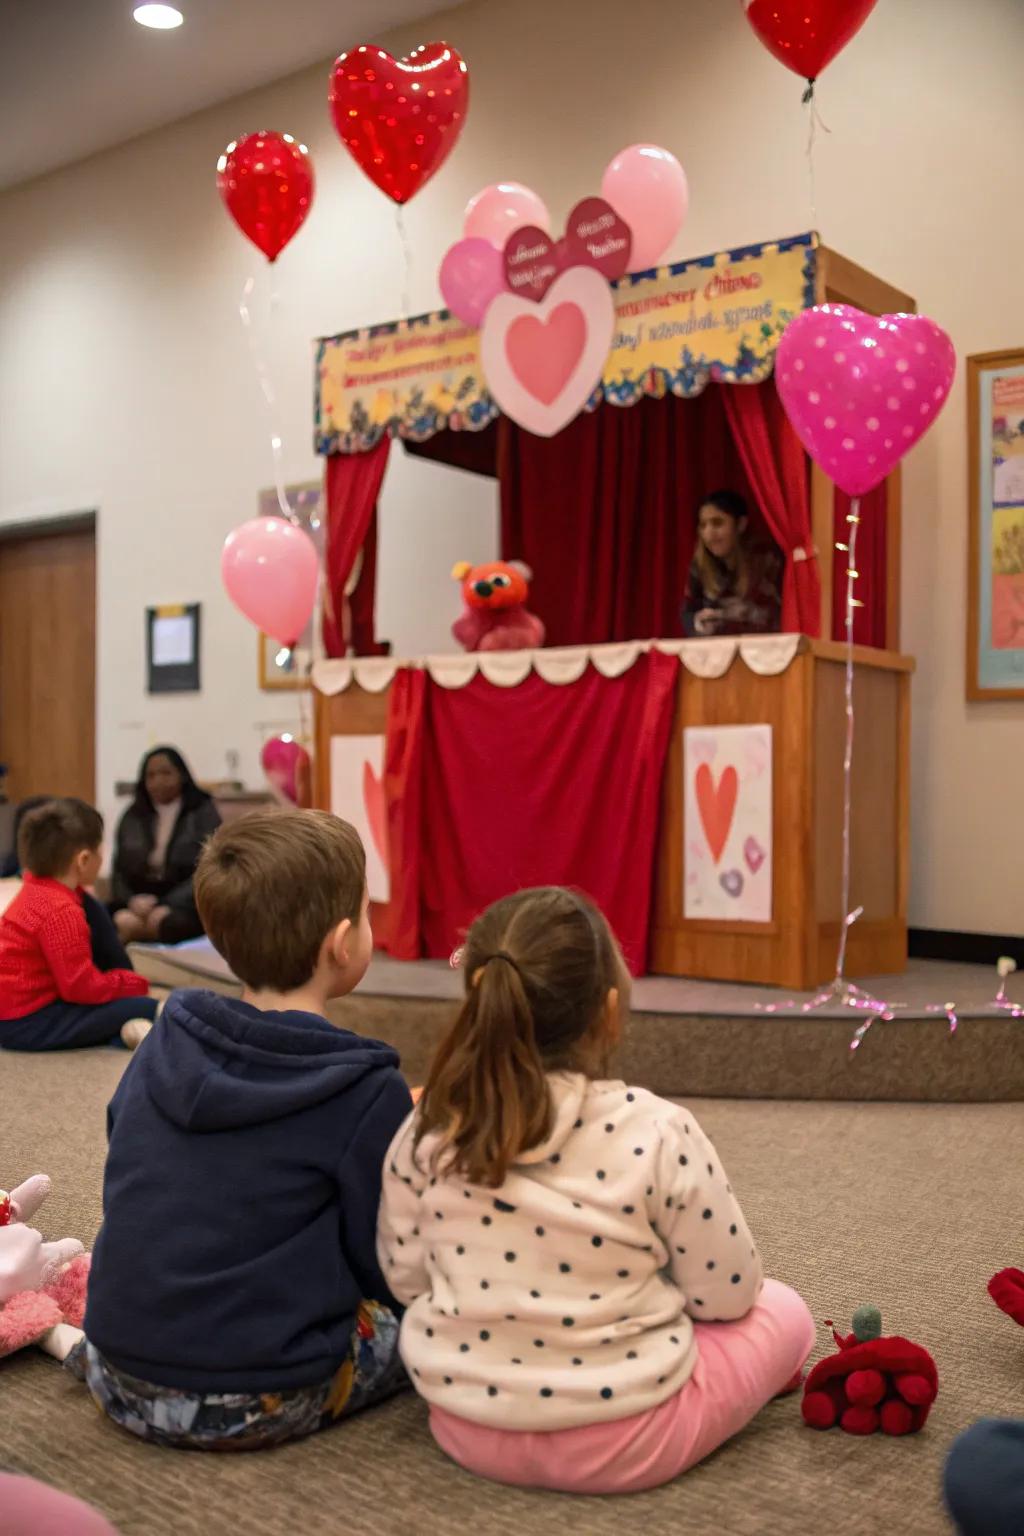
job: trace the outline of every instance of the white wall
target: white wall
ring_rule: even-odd
[[[314,153],[319,195],[308,225],[278,263],[280,357],[276,360],[288,479],[312,477],[310,338],[398,314],[405,278],[391,205],[365,181],[334,139],[325,108],[326,64],[6,195],[0,202],[0,519],[97,506],[100,516],[99,781],[106,793],[154,736],[177,740],[203,774],[219,773],[232,746],[255,783],[260,721],[294,725],[295,705],[256,691],[253,637],[220,596],[216,560],[225,531],[254,512],[257,489],[270,480],[267,431],[235,304],[257,259],[217,204],[213,164],[227,139],[262,124],[303,135]],[[512,176],[535,186],[558,214],[599,183],[601,168],[620,145],[643,138],[670,145],[690,172],[693,210],[674,257],[799,231],[812,225],[800,83],[759,48],[736,0],[558,0],[481,0],[383,41],[403,48],[435,35],[455,41],[471,64],[473,97],[468,127],[450,163],[406,211],[415,257],[410,286],[414,310],[436,305],[435,271],[468,196],[483,182]],[[961,354],[1024,343],[1016,253],[1024,247],[1024,204],[996,166],[1022,138],[1024,11],[1018,0],[975,0],[968,17],[958,0],[933,0],[928,6],[883,3],[818,87],[827,125],[816,149],[818,224],[829,244],[908,291],[951,332]],[[962,378],[941,422],[908,463],[905,478],[904,648],[918,655],[914,733],[912,922],[925,926],[1013,932],[1024,916],[1024,833],[1014,807],[1023,737],[1020,705],[968,706],[963,702],[966,524],[964,402]],[[383,504],[379,628],[401,651],[441,646],[456,602],[450,563],[487,554],[495,542],[493,487],[395,454]],[[143,692],[142,608],[152,602],[199,599],[205,604],[205,689],[200,697],[152,701]]]

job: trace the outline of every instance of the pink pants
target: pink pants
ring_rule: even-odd
[[[117,1536],[116,1531],[97,1510],[74,1498],[27,1477],[0,1473],[0,1529],[4,1536]]]
[[[739,1322],[695,1324],[698,1355],[692,1376],[677,1394],[651,1410],[615,1421],[546,1432],[504,1430],[477,1425],[432,1406],[430,1412],[431,1431],[440,1448],[465,1469],[498,1482],[578,1493],[628,1493],[660,1486],[690,1468],[742,1429],[766,1403],[785,1389],[804,1365],[815,1342],[816,1327],[804,1301],[789,1287],[769,1279],[752,1311]]]

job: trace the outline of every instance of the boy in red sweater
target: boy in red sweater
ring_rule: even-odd
[[[148,983],[134,972],[114,934],[107,935],[88,923],[83,905],[83,888],[93,885],[100,871],[103,822],[99,813],[83,801],[69,798],[50,801],[26,815],[19,831],[19,854],[24,873],[24,886],[0,919],[0,1047],[29,1051],[66,1049],[100,1044],[119,1038],[134,1047],[148,1029],[159,1005],[147,995]]]

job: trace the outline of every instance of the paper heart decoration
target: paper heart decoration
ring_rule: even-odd
[[[627,273],[632,249],[632,230],[604,198],[594,196],[584,199],[574,207],[569,216],[564,243],[569,263],[590,265],[608,280],[613,281]]]
[[[614,330],[615,316],[612,292],[603,278],[591,268],[574,267],[559,275],[538,305],[510,292],[499,295],[489,307],[481,330],[481,362],[488,389],[503,412],[526,429],[542,437],[554,436],[584,407],[602,375]]]
[[[765,862],[766,854],[757,839],[751,835],[745,840],[743,850],[745,860],[752,874],[756,875]]]
[[[801,312],[789,323],[778,345],[775,364],[776,383],[787,415],[811,458],[850,496],[861,496],[880,484],[934,421],[949,394],[957,361],[952,343],[944,331],[927,317],[910,315],[869,316],[851,306],[827,304]]]
[[[369,762],[364,762],[363,777],[363,794],[364,804],[373,841],[385,871],[389,869],[387,825],[387,807],[382,778],[377,775]]]
[[[723,873],[719,877],[721,885],[728,895],[734,898],[738,898],[744,889],[744,878],[740,870],[734,869]]]
[[[467,66],[455,49],[442,41],[426,44],[400,60],[379,47],[363,45],[339,55],[330,77],[329,104],[336,131],[353,158],[375,185],[400,205],[406,203],[441,166],[454,147],[468,112],[469,80]]]
[[[698,767],[695,777],[695,786],[698,808],[707,841],[715,864],[720,861],[730,833],[738,794],[738,775],[732,764],[725,768],[716,784],[710,767],[703,763]]]
[[[546,232],[537,226],[525,226],[513,234],[506,243],[503,256],[506,288],[511,292],[537,302],[543,298],[558,275],[570,263],[566,258],[565,241],[554,242]]]

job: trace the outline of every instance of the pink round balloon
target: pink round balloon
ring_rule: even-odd
[[[949,393],[957,366],[955,351],[949,336],[929,317],[901,314],[872,317],[851,306],[828,304],[801,312],[788,325],[779,342],[775,362],[776,383],[786,414],[812,459],[850,496],[862,495],[880,484],[934,422]]]
[[[687,178],[679,161],[667,150],[655,145],[637,144],[620,151],[605,169],[601,186],[602,195],[632,230],[632,247],[629,272],[644,271],[655,265],[681,229],[687,213],[689,197]]]
[[[315,545],[304,530],[279,517],[258,517],[239,526],[228,535],[222,551],[221,568],[224,587],[237,608],[258,628],[286,646],[294,645],[305,629],[313,612],[319,575],[318,560]]]
[[[461,321],[476,328],[480,325],[490,303],[505,287],[503,253],[487,240],[474,237],[461,240],[449,248],[442,262],[439,273],[439,284],[446,307]]]
[[[524,226],[536,226],[550,234],[550,217],[547,207],[539,196],[529,188],[516,182],[502,182],[484,188],[471,199],[465,210],[463,230],[466,237],[485,239],[501,252],[510,236]]]
[[[305,748],[290,736],[282,735],[271,739],[264,744],[261,754],[261,764],[271,786],[294,804],[298,803],[300,796],[299,774],[301,768],[307,768],[312,764],[309,755]]]

